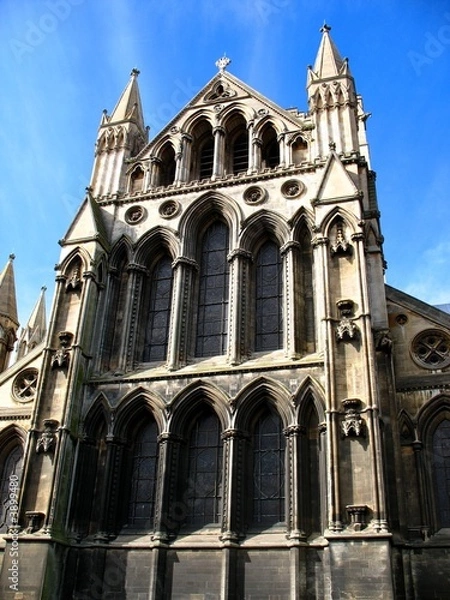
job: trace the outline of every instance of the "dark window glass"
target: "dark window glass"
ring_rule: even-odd
[[[211,138],[204,143],[201,149],[200,154],[200,172],[199,179],[206,179],[211,177],[213,172],[214,144],[214,140],[215,139]]]
[[[246,132],[244,132],[237,136],[234,142],[233,149],[233,173],[236,174],[248,170],[248,136]]]
[[[274,350],[282,347],[283,340],[282,319],[282,264],[279,249],[275,243],[268,241],[263,245],[258,253],[256,261],[256,324],[255,347],[256,351]]]
[[[167,186],[173,184],[175,179],[176,169],[175,153],[173,148],[171,145],[167,145],[162,153],[160,167],[160,185]]]
[[[191,432],[189,443],[187,494],[187,524],[201,526],[211,523],[218,523],[221,515],[221,507],[222,491],[221,486],[222,456],[222,445],[220,425],[218,418],[214,413],[208,411],[198,418]]]
[[[262,144],[262,164],[263,168],[273,168],[279,165],[280,160],[279,145],[277,140],[277,136],[275,130],[271,127],[266,129],[263,135]]]
[[[285,449],[285,443],[280,416],[273,412],[266,410],[257,421],[254,431],[253,440],[253,524],[269,526],[285,520],[285,485],[284,481],[285,477],[284,461]]]
[[[228,228],[222,222],[217,222],[208,228],[203,238],[200,271],[198,314],[196,348],[196,356],[202,357],[223,354],[226,350],[228,319],[228,301],[229,265],[227,260],[228,250]]]
[[[4,463],[2,471],[2,477],[0,481],[0,498],[1,502],[0,509],[0,532],[6,532],[11,525],[16,525],[17,521],[16,518],[12,519],[10,513],[11,502],[10,497],[10,483],[13,482],[19,484],[22,470],[23,460],[23,450],[20,445],[16,445],[7,456]]]
[[[171,308],[173,273],[170,257],[163,257],[158,262],[153,271],[150,284],[151,288],[150,297],[147,333],[143,359],[144,362],[165,360],[167,355],[167,346],[169,331]]]
[[[450,528],[450,420],[443,420],[436,429],[433,438],[433,456],[436,496],[436,500],[438,515],[438,520],[440,528]]]
[[[154,512],[154,503],[157,475],[157,457],[158,453],[157,434],[157,427],[156,422],[152,420],[143,427],[138,434],[133,444],[131,470],[131,481],[130,498],[128,508],[128,517],[127,522],[128,526],[137,529],[149,529],[152,524]]]

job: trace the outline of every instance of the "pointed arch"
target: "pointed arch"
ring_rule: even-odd
[[[341,207],[334,207],[330,212],[326,214],[319,226],[321,231],[323,231],[324,235],[328,237],[330,236],[330,231],[334,225],[335,226],[337,221],[342,221],[349,230],[350,236],[360,231],[360,228],[355,215],[346,210]]]
[[[319,420],[321,423],[325,422],[325,392],[323,388],[317,380],[308,375],[301,383],[294,395],[294,401],[296,405],[297,420],[299,424],[302,424],[305,419],[305,415],[309,410],[309,406],[313,405],[318,415]]]
[[[217,415],[220,421],[222,430],[229,429],[231,421],[231,410],[228,396],[224,391],[209,381],[198,380],[191,383],[174,397],[170,405],[170,431],[177,435],[181,435],[189,422],[193,417],[201,404],[206,404],[210,406]]]
[[[175,180],[176,170],[176,152],[171,140],[167,140],[162,146],[158,154],[159,163],[158,164],[159,167],[158,172],[157,185],[162,186],[168,186],[173,184]]]
[[[254,414],[258,410],[258,406],[267,402],[281,417],[284,429],[294,422],[294,417],[292,397],[286,387],[279,382],[271,378],[264,376],[260,376],[245,386],[240,392],[235,401],[236,411],[235,421],[238,428],[246,431],[249,427]]]
[[[17,520],[11,518],[10,511],[10,486],[13,481],[17,485],[17,489],[20,489],[24,456],[25,443],[26,437],[25,431],[15,424],[11,424],[0,433],[0,533],[6,533],[11,525],[17,524]]]
[[[211,122],[205,115],[201,118],[197,119],[190,130],[190,134],[192,137],[190,173],[189,180],[197,180],[208,179],[213,175],[214,155],[214,145],[213,128]]]
[[[69,276],[74,267],[76,263],[78,263],[77,268],[83,271],[87,270],[91,262],[92,258],[85,248],[80,246],[77,246],[64,259],[60,265],[60,270],[63,275]]]
[[[271,121],[267,121],[260,131],[261,147],[261,169],[270,168],[275,168],[279,166],[280,162],[280,145],[276,128]]]
[[[402,408],[399,412],[398,417],[398,430],[400,437],[400,444],[408,444],[412,443],[415,439],[415,426],[413,420],[406,410]]]
[[[137,264],[142,265],[148,264],[150,259],[155,257],[161,248],[168,252],[171,256],[173,261],[179,255],[180,247],[179,238],[176,231],[166,226],[159,225],[152,228],[143,235],[137,242],[135,250],[135,260]]]
[[[142,166],[143,165],[139,163],[133,167],[129,175],[129,184],[128,188],[130,193],[135,193],[139,192],[143,190],[144,184],[145,172]]]
[[[109,428],[110,418],[112,410],[107,398],[103,393],[100,393],[94,400],[86,414],[83,420],[83,432],[85,437],[89,439],[94,439],[99,431],[104,429],[106,432]]]
[[[286,220],[278,214],[266,209],[260,209],[254,213],[242,223],[242,232],[240,238],[240,247],[249,252],[258,248],[264,239],[271,238],[281,247],[289,240],[290,236],[289,228]]]
[[[191,258],[195,259],[197,252],[198,240],[201,235],[208,225],[218,218],[224,220],[228,227],[230,232],[230,249],[235,247],[242,215],[241,209],[234,199],[223,194],[215,192],[208,192],[196,200],[196,202],[181,216],[179,230],[182,242],[182,255]]]
[[[146,413],[150,413],[157,423],[159,432],[166,431],[167,427],[167,423],[165,407],[165,403],[159,395],[146,389],[141,386],[139,386],[123,397],[115,410],[114,429],[114,435],[123,439],[127,437],[127,433],[135,419],[139,420],[140,416]]]
[[[309,149],[308,142],[302,134],[298,134],[292,139],[290,143],[292,156],[292,163],[295,165],[299,165],[309,159]]]

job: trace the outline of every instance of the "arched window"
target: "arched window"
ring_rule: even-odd
[[[257,526],[270,526],[285,520],[285,440],[282,429],[281,419],[277,413],[266,407],[257,420],[254,427],[252,439],[253,473],[252,479],[253,485],[252,525]]]
[[[158,431],[156,422],[152,418],[142,426],[134,438],[132,446],[129,475],[129,497],[126,523],[129,528],[143,530],[147,530],[151,528],[153,522],[155,494],[156,489],[157,475],[158,444],[157,439]]]
[[[23,460],[23,449],[21,445],[16,443],[10,451],[6,454],[1,472],[0,489],[0,532],[7,532],[9,527],[13,525],[17,525],[17,520],[11,516],[10,511],[11,505],[10,494],[12,490],[11,485],[17,486],[14,489],[18,491],[22,472]]]
[[[283,341],[282,300],[282,263],[278,245],[271,241],[267,241],[261,247],[256,258],[256,275],[255,279],[256,295],[256,306],[255,351],[261,351],[275,350],[282,347]]]
[[[186,524],[193,526],[201,526],[220,522],[221,515],[222,489],[222,444],[220,423],[218,418],[212,410],[205,408],[192,427],[189,438],[188,462],[186,488],[187,492],[187,513]]]
[[[300,458],[300,490],[296,491],[300,494],[300,499],[302,518],[302,528],[308,536],[314,532],[321,532],[321,516],[320,493],[321,471],[321,460],[320,456],[322,451],[320,444],[319,425],[319,417],[311,400],[305,413],[303,433],[301,437]]]
[[[164,148],[161,154],[160,172],[159,185],[163,186],[167,186],[173,184],[175,179],[176,165],[175,156],[175,152],[171,144],[167,143]]]
[[[199,160],[199,179],[210,179],[213,173],[214,151],[214,139],[211,137],[205,140],[201,146]]]
[[[163,256],[157,263],[154,268],[150,280],[150,291],[148,311],[148,318],[144,345],[143,362],[162,361],[166,359],[170,320],[172,296],[173,275],[171,258],[168,256]]]
[[[450,419],[443,419],[436,428],[432,439],[433,459],[433,470],[435,494],[435,499],[438,524],[439,528],[450,528]]]
[[[308,160],[308,147],[306,142],[299,135],[292,144],[292,162],[297,165],[303,162]]]
[[[143,187],[144,179],[144,173],[143,169],[139,166],[134,169],[134,170],[131,175],[131,180],[130,191],[131,193],[141,191]]]
[[[228,324],[229,266],[227,259],[229,244],[228,227],[220,221],[215,221],[206,231],[201,242],[200,273],[198,309],[196,347],[196,356],[202,357],[219,355],[225,353],[226,349]]]
[[[248,169],[248,136],[246,131],[243,131],[236,136],[233,143],[232,153],[233,159],[233,174],[244,172]]]
[[[274,168],[278,166],[280,162],[280,158],[279,141],[278,143],[276,132],[273,127],[270,125],[265,128],[262,137],[262,147],[261,151],[262,163],[262,168]]]
[[[315,320],[313,288],[313,255],[311,241],[311,236],[305,227],[300,237],[300,288],[300,292],[298,300],[302,310],[300,327],[301,335],[301,352],[311,353],[315,351]]]

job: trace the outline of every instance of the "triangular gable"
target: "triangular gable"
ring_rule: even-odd
[[[95,240],[100,242],[105,248],[109,245],[107,232],[102,215],[102,210],[88,192],[88,194],[79,209],[65,236],[60,242],[62,245],[75,244],[82,242]]]
[[[358,189],[351,178],[335,151],[332,151],[325,166],[324,174],[318,188],[316,199],[317,202],[353,198],[359,194]]]
[[[243,102],[250,99],[255,100],[261,105],[257,112],[261,111],[258,116],[263,116],[268,113],[282,119],[286,126],[286,132],[299,130],[306,118],[294,109],[285,110],[228,72],[219,72],[210,80],[150,142],[141,151],[136,158],[142,158],[160,139],[168,134],[173,128],[182,126],[190,113],[217,105],[226,105],[226,103]]]
[[[385,285],[386,295],[386,300],[416,314],[429,322],[433,325],[438,325],[447,328],[450,332],[450,315],[436,307],[428,304],[399,290],[388,285]]]

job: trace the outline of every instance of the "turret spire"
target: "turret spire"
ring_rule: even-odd
[[[9,358],[17,338],[16,335],[19,324],[17,312],[17,308],[13,262],[15,256],[11,254],[7,263],[0,276],[0,373],[8,367]]]
[[[130,79],[117,104],[108,119],[108,124],[110,125],[124,121],[132,121],[143,131],[145,131],[142,106],[137,79],[140,72],[137,68],[133,68],[130,75]]]
[[[41,292],[25,328],[22,329],[19,339],[18,348],[18,359],[19,359],[30,351],[44,340],[47,331],[46,318],[45,294],[46,288],[45,286],[41,288]]]
[[[6,317],[18,326],[19,323],[18,318],[16,296],[14,271],[13,266],[13,262],[15,258],[15,254],[11,254],[7,263],[0,276],[0,317]]]
[[[347,60],[342,58],[337,48],[331,38],[330,33],[331,27],[325,23],[320,30],[322,34],[322,38],[314,66],[312,70],[317,77],[321,79],[332,77],[342,74],[343,70],[347,65]]]

